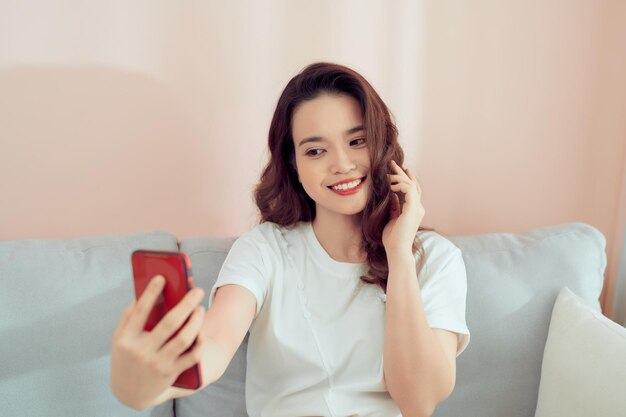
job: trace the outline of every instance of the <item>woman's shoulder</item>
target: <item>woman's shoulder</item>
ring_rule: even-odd
[[[242,234],[240,237],[249,236],[264,236],[271,232],[271,231],[275,230],[278,225],[274,223],[270,222],[262,222],[264,223],[259,223],[255,225],[250,229]]]
[[[285,227],[273,222],[265,221],[257,224],[247,231],[242,234],[241,237],[245,236],[262,237],[271,236],[282,233],[290,228]]]
[[[231,250],[243,255],[239,258],[244,262],[253,261],[253,259],[261,260],[266,265],[282,265],[289,261],[293,262],[294,252],[298,253],[302,243],[302,233],[303,224],[299,223],[290,227],[282,226],[272,222],[263,222],[256,225],[246,232],[240,235],[235,241]]]
[[[418,279],[422,287],[433,282],[438,281],[443,278],[445,282],[451,283],[451,279],[457,280],[461,279],[465,276],[464,263],[461,251],[449,238],[435,231],[419,231],[418,236],[424,249],[425,261],[424,267],[420,272]],[[445,278],[449,276],[453,278]]]
[[[246,232],[240,235],[237,239],[249,242],[258,245],[266,245],[276,249],[279,249],[284,246],[286,236],[292,233],[295,227],[286,227],[272,222],[266,221],[256,225]]]
[[[438,232],[429,230],[419,230],[417,235],[423,246],[425,251],[436,255],[452,253],[460,250],[451,240]]]

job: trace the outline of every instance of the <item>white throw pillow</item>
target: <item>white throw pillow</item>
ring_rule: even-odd
[[[556,300],[553,310],[543,358],[537,406],[535,417],[588,417],[592,416],[613,417],[626,417],[626,329],[602,315],[573,293],[567,287],[563,287]]]

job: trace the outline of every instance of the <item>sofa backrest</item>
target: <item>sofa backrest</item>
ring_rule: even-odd
[[[458,357],[456,387],[449,399],[439,406],[434,416],[533,417],[536,407],[543,354],[553,306],[560,289],[566,286],[600,310],[599,297],[602,289],[606,264],[605,237],[594,227],[581,223],[571,223],[532,230],[524,234],[496,233],[450,238],[462,251],[468,279],[468,294],[466,312],[467,323],[471,333],[471,341],[466,351]]]
[[[222,378],[195,395],[168,402],[149,411],[136,412],[118,403],[110,389],[110,362],[111,336],[123,309],[134,297],[130,256],[134,249],[180,249],[190,255],[196,284],[208,293],[235,238],[202,237],[182,240],[179,245],[174,235],[164,232],[154,232],[58,240],[32,239],[0,242],[0,407],[3,415],[126,416],[152,415],[205,416],[246,416],[244,394],[247,336]],[[467,319],[471,335],[470,345],[458,358],[456,388],[451,397],[437,408],[434,416],[532,417],[535,409],[543,352],[553,303],[560,288],[566,286],[599,310],[598,298],[601,292],[606,261],[604,236],[592,226],[581,223],[570,223],[533,230],[525,234],[497,233],[449,238],[463,253],[468,279]]]
[[[561,287],[566,286],[600,310],[599,299],[606,265],[605,238],[595,227],[582,223],[570,223],[536,229],[523,234],[497,233],[466,236],[448,237],[462,251],[467,273],[468,293],[466,318],[471,334],[470,346],[458,357],[456,386],[453,394],[435,410],[435,417],[467,416],[494,417],[533,417],[536,405],[542,359],[553,304]],[[152,412],[153,417],[171,415],[175,412],[178,417],[205,416],[246,416],[244,392],[247,342],[246,337],[222,378],[195,395],[178,399],[155,408]],[[186,239],[180,242],[180,249],[190,255],[196,283],[209,293],[227,253],[235,238],[207,238]]]

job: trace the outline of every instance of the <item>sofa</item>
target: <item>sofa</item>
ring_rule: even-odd
[[[134,297],[130,256],[135,249],[181,250],[190,256],[196,285],[203,287],[208,294],[229,249],[236,238],[205,236],[178,240],[174,234],[163,231],[109,235],[66,239],[29,239],[0,242],[0,409],[3,416],[245,416],[245,383],[247,335],[223,377],[194,395],[166,402],[151,409],[136,411],[118,403],[110,388],[110,365],[111,337],[123,309]],[[435,417],[534,417],[539,410],[538,405],[557,407],[568,396],[580,396],[575,392],[559,389],[564,368],[576,368],[566,364],[557,364],[564,340],[550,328],[557,300],[567,295],[568,306],[575,301],[588,317],[591,313],[605,327],[614,326],[616,344],[605,355],[617,354],[622,327],[601,315],[599,301],[606,264],[605,237],[591,225],[577,222],[538,228],[524,233],[491,233],[447,237],[462,251],[467,273],[468,289],[466,320],[471,333],[470,346],[458,357],[456,386],[451,396],[436,408]],[[569,383],[588,391],[584,368]],[[618,380],[626,366],[626,360],[620,364],[606,363],[606,373],[616,372]],[[550,337],[555,339],[550,368],[543,361]],[[594,381],[600,392],[611,393],[612,385],[610,381]],[[586,351],[582,363],[597,361],[598,352]],[[622,411],[622,403],[609,396],[609,406]],[[542,380],[546,380],[552,391],[542,394]],[[567,321],[572,314],[564,311],[558,316]]]

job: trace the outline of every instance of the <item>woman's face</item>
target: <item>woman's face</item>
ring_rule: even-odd
[[[308,195],[316,204],[316,211],[318,215],[324,211],[348,215],[360,213],[365,207],[369,190],[369,150],[359,104],[354,98],[348,95],[332,95],[323,93],[314,99],[302,102],[295,110],[292,117],[292,135],[294,143],[296,166],[300,182]]]

